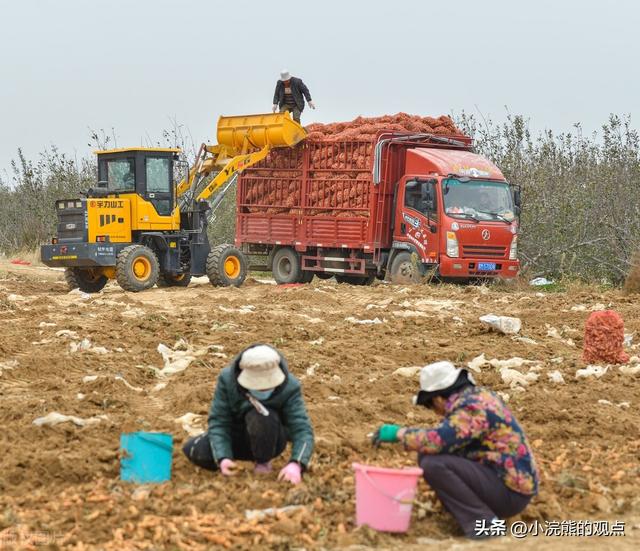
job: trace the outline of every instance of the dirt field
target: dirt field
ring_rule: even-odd
[[[368,288],[317,281],[307,286],[283,288],[251,278],[242,289],[217,289],[199,281],[186,289],[158,289],[130,295],[111,284],[97,296],[67,292],[58,270],[8,266],[0,267],[0,421],[4,429],[0,432],[0,548],[190,549],[227,548],[419,548],[431,543],[443,548],[476,549],[479,545],[461,540],[452,519],[435,504],[433,495],[421,481],[419,498],[425,507],[415,512],[410,533],[398,537],[354,527],[354,485],[351,467],[353,461],[385,466],[411,465],[416,457],[397,448],[371,449],[365,436],[382,422],[427,426],[436,421],[434,414],[410,405],[418,384],[416,375],[408,378],[393,371],[445,359],[464,364],[484,352],[488,360],[518,356],[535,362],[515,368],[530,379],[524,389],[512,389],[495,366],[483,365],[475,380],[509,395],[509,402],[532,442],[542,474],[541,494],[524,513],[523,520],[605,519],[626,521],[626,537],[602,539],[529,537],[517,545],[540,548],[636,547],[640,541],[638,376],[611,368],[600,378],[578,378],[584,321],[592,309],[614,307],[625,318],[628,334],[640,331],[637,301],[618,292],[578,287],[564,292],[540,293],[533,289],[438,286],[400,287],[380,283]],[[301,379],[317,438],[317,449],[304,485],[293,489],[275,481],[275,475],[256,479],[249,464],[240,476],[230,480],[192,467],[179,450],[189,433],[204,427],[217,373],[237,351],[256,340],[273,344],[287,356],[293,373]],[[119,433],[129,430],[167,431],[174,435],[173,480],[163,485],[139,487],[119,482]],[[490,312],[522,318],[521,340],[487,330],[477,318]],[[172,375],[157,348],[160,343],[172,348],[179,341],[189,367]],[[301,505],[296,511],[261,521],[245,521],[245,510]],[[36,427],[32,421],[53,412],[93,420],[83,428],[70,422]],[[504,538],[486,547],[511,547],[517,540]],[[559,370],[566,384],[552,382],[547,374]],[[175,421],[189,413],[196,414],[185,422]]]

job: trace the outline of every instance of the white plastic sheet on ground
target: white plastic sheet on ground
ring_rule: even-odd
[[[136,392],[143,392],[143,388],[131,385],[124,377],[120,375],[117,375],[114,377],[116,381],[120,381],[128,388]]]
[[[598,399],[598,404],[614,406],[615,407],[627,409],[630,407],[630,403],[625,401],[617,403],[617,404],[605,399]]]
[[[548,324],[545,324],[547,331],[547,336],[561,341],[567,345],[567,346],[574,347],[576,346],[574,341],[570,338],[565,339],[560,331],[556,328]],[[567,328],[570,332],[576,331],[566,327],[562,329],[566,332]]]
[[[500,372],[503,382],[509,385],[512,390],[518,390],[519,388],[528,386],[530,382],[534,382],[538,380],[539,376],[536,372],[530,371],[528,373],[524,374],[514,369],[508,368],[501,368]]]
[[[534,340],[530,338],[521,336],[515,336],[511,338],[516,342],[520,342],[524,344],[528,344],[533,346],[537,346],[538,345],[537,341]]]
[[[56,331],[55,336],[59,338],[66,337],[73,339],[79,339],[79,334],[75,331],[70,330],[66,329]]]
[[[34,425],[39,426],[53,426],[61,423],[70,422],[78,426],[83,427],[93,425],[109,418],[105,415],[87,418],[83,418],[71,415],[65,415],[58,412],[52,412],[43,417],[36,418],[33,422]]]
[[[608,366],[604,367],[595,365],[589,365],[585,368],[576,370],[575,378],[601,378],[605,374],[606,374],[609,368]]]
[[[225,347],[218,345],[212,345],[201,348],[196,348],[188,344],[184,339],[180,339],[175,343],[173,349],[164,344],[160,343],[157,348],[158,353],[162,356],[163,362],[163,368],[159,369],[152,366],[149,367],[160,377],[169,376],[185,370],[197,358],[205,355],[211,351],[216,350],[213,354],[226,358],[226,355],[221,352]]]
[[[408,367],[401,367],[396,369],[393,373],[393,375],[398,375],[407,378],[412,378],[419,374],[422,368],[421,366],[410,366]]]
[[[557,384],[564,384],[565,382],[564,378],[561,372],[557,370],[553,370],[555,371],[548,372],[547,375],[550,381]]]
[[[636,375],[640,373],[640,365],[635,364],[637,365],[623,365],[619,366],[619,370],[622,374],[627,375]]]
[[[521,328],[521,321],[519,318],[504,316],[500,316],[493,314],[482,315],[479,319],[481,322],[489,326],[493,329],[505,334],[517,334]]]
[[[352,316],[350,316],[345,318],[345,321],[347,321],[354,324],[361,324],[365,325],[372,324],[380,324],[385,322],[387,321],[383,318],[382,320],[376,317],[377,318],[371,319],[359,319]]]
[[[121,311],[120,314],[122,317],[129,318],[139,318],[144,316],[146,312],[143,309],[135,307],[131,307],[127,304],[125,310]]]
[[[307,368],[305,372],[307,376],[311,377],[314,376],[315,376],[316,369],[320,367],[320,364],[316,362]]]
[[[472,370],[479,373],[481,370],[481,368],[488,364],[487,360],[484,353],[480,354],[482,355],[477,356],[467,363],[467,367]]]
[[[482,367],[491,366],[499,371],[502,379],[513,390],[521,391],[531,383],[537,381],[539,377],[538,372],[541,368],[538,361],[528,360],[518,357],[513,357],[505,360],[495,359],[488,360],[484,353],[467,362],[467,367],[473,371],[480,372]],[[525,373],[521,372],[516,369],[529,365],[529,370]]]
[[[89,352],[102,355],[108,354],[109,350],[104,347],[100,346],[94,346],[88,338],[84,338],[79,342],[74,342],[76,341],[70,343],[70,353],[85,352]]]
[[[402,317],[406,318],[415,317],[427,317],[428,315],[426,312],[418,310],[401,310],[399,311],[394,311],[392,314],[397,317]]]
[[[548,279],[543,277],[538,277],[533,279],[528,283],[532,286],[543,286],[550,285],[554,283],[554,281]]]
[[[173,422],[180,424],[189,436],[195,436],[200,434],[204,432],[204,429],[201,425],[203,416],[189,412],[177,418]]]

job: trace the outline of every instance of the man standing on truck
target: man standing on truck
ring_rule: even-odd
[[[467,371],[456,367],[450,362],[443,361],[425,366],[420,373],[420,390],[413,403],[432,409],[443,418],[439,425],[431,429],[405,428],[395,425],[383,425],[374,433],[373,442],[376,446],[383,442],[402,442],[406,450],[418,451],[418,464],[422,468],[426,482],[430,485],[447,510],[453,515],[467,537],[475,539],[497,535],[496,529],[504,524],[503,519],[521,513],[538,490],[538,474],[529,444],[522,429],[512,413],[497,394],[488,389],[477,386]]]
[[[315,110],[315,106],[313,102],[308,88],[300,78],[291,76],[288,70],[283,69],[277,82],[274,95],[272,111],[275,113],[277,109],[281,112],[289,111],[296,122],[300,123],[301,114],[305,106],[305,99],[311,108]]]

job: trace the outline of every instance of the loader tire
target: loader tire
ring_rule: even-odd
[[[417,255],[404,251],[397,254],[393,260],[389,276],[392,283],[404,285],[411,284],[417,284],[421,283],[422,279],[419,266],[418,267]]]
[[[230,244],[224,244],[216,246],[212,249],[207,258],[206,270],[208,278],[212,285],[217,286],[231,286],[240,287],[246,278],[248,270],[248,263],[244,254],[234,246]]]
[[[157,283],[159,276],[159,264],[156,255],[150,248],[143,245],[131,245],[121,250],[117,257],[116,264],[116,279],[118,283],[125,291],[138,292],[151,288]]]
[[[158,279],[157,284],[158,287],[186,287],[189,285],[192,276],[188,273],[176,274],[165,272],[166,273],[161,273]]]
[[[87,293],[96,293],[103,289],[109,279],[104,274],[96,273],[93,269],[75,268],[65,268],[65,279],[70,290],[78,288],[81,291]]]
[[[337,275],[335,276],[338,283],[347,283],[352,285],[365,286],[371,285],[375,279],[375,275],[371,274],[367,274],[369,275],[359,276]]]
[[[300,258],[296,251],[289,247],[285,247],[280,249],[274,254],[272,264],[272,274],[277,284],[292,284],[301,282],[302,273]]]

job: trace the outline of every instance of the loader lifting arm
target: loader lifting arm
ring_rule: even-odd
[[[179,199],[181,210],[185,210],[192,202],[206,200],[237,173],[265,159],[271,148],[294,146],[306,137],[306,133],[300,125],[291,119],[288,113],[219,117],[217,135],[218,144],[214,146],[203,144],[199,150],[196,162],[189,172],[188,179],[184,179],[177,185],[177,195]],[[214,171],[219,172],[204,189],[199,190],[201,182]]]

